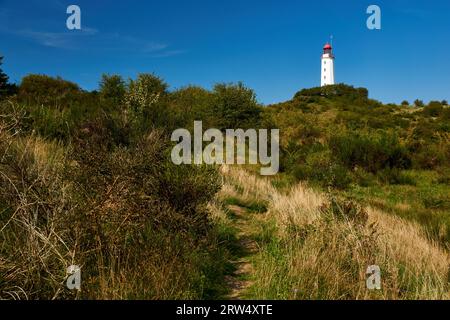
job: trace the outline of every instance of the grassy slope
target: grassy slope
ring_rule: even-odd
[[[248,223],[253,230],[253,238],[258,243],[259,251],[253,258],[252,286],[248,289],[245,296],[254,299],[444,299],[449,298],[448,268],[449,262],[448,252],[426,237],[420,226],[372,208],[363,208],[353,217],[329,209],[327,197],[300,184],[292,187],[286,192],[279,191],[273,187],[273,181],[260,178],[238,169],[224,167],[225,184],[220,196],[224,203],[238,203],[242,206],[252,208],[258,203],[260,208],[267,207],[268,211],[263,214],[259,211],[249,213]],[[365,286],[366,268],[373,264],[380,265],[382,272],[382,291],[368,291]],[[223,223],[231,223],[223,211],[216,207],[216,218]]]
[[[428,233],[432,238],[437,239],[442,243],[447,246],[450,239],[450,185],[437,182],[438,178],[438,173],[434,171],[426,171],[408,170],[403,172],[414,180],[414,184],[398,184],[394,185],[386,184],[381,184],[364,187],[356,185],[353,185],[345,194],[366,203],[406,219],[416,221],[425,226]]]
[[[261,249],[250,257],[254,265],[248,280],[253,284],[242,295],[250,298],[357,299],[380,298],[406,299],[417,298],[448,298],[448,251],[429,239],[427,232],[444,243],[450,239],[450,226],[448,200],[450,185],[441,181],[436,171],[407,170],[402,173],[411,177],[402,184],[370,183],[365,187],[353,184],[341,194],[349,195],[374,208],[360,209],[352,203],[350,209],[356,216],[349,216],[330,205],[330,200],[322,193],[293,182],[292,176],[286,173],[271,181],[255,177],[243,171],[228,168],[224,173],[225,183],[218,199],[209,204],[214,224],[206,236],[188,232],[184,229],[163,231],[150,228],[116,238],[114,223],[105,222],[103,230],[110,239],[102,242],[96,238],[86,252],[94,253],[90,265],[92,276],[84,277],[87,290],[77,297],[100,299],[116,298],[167,299],[195,299],[227,297],[227,285],[223,280],[224,274],[232,275],[236,268],[229,262],[242,254],[239,247],[239,231],[229,205],[245,208],[248,214],[245,229]],[[19,216],[0,200],[1,243],[0,266],[0,298],[74,298],[74,293],[64,291],[65,268],[76,261],[77,250],[86,249],[62,243],[58,232],[69,233],[73,222],[53,219],[69,207],[83,206],[82,200],[73,205],[69,186],[59,180],[63,175],[60,166],[67,151],[59,145],[33,135],[21,138],[11,137],[12,144],[6,143],[0,156],[8,161],[0,164],[0,172],[4,173],[2,185],[11,187],[10,177],[20,189],[10,191]],[[370,116],[343,103],[337,107],[335,101],[321,97],[312,101],[280,108],[274,118],[282,131],[282,144],[298,142],[293,151],[300,151],[299,145],[325,141],[324,133],[333,134],[338,117],[347,124],[358,122],[382,126],[404,121],[418,122],[421,115],[404,107],[397,109],[382,105]],[[371,293],[365,289],[365,268],[371,264],[379,264],[383,272],[383,291]],[[113,197],[106,191],[106,198],[91,202],[97,206],[100,220],[114,209],[111,199],[127,200],[120,191]],[[30,217],[43,208],[47,219],[39,227]],[[38,118],[54,118],[65,125],[65,115],[47,113],[42,109]],[[119,150],[115,154],[133,163],[135,155]],[[125,253],[119,260],[107,246],[111,245]],[[41,127],[46,128],[53,121],[44,120]],[[22,179],[25,173],[34,180]],[[426,230],[417,225],[417,221],[426,226]],[[118,164],[120,173],[127,172]],[[171,186],[184,186],[184,181]],[[139,211],[125,208],[127,213]],[[413,133],[410,127],[405,134]],[[406,218],[409,222],[395,217]]]
[[[450,125],[450,121],[444,117],[429,117],[424,114],[424,109],[407,106],[378,105],[372,100],[354,101],[345,97],[303,96],[289,101],[271,106],[268,111],[269,117],[281,131],[281,145],[287,155],[284,160],[286,172],[280,184],[292,185],[297,167],[314,168],[321,164],[321,153],[307,147],[313,145],[322,144],[329,148],[328,139],[352,128],[352,133],[367,132],[371,134],[378,132],[395,132],[404,144],[408,143],[424,145],[420,150],[420,155],[410,152],[415,161],[427,162],[444,155],[449,150],[450,136],[443,128]],[[428,235],[448,246],[450,242],[450,184],[448,180],[448,157],[432,170],[413,168],[399,171],[392,184],[389,173],[380,172],[373,174],[360,168],[351,170],[347,168],[337,172],[342,175],[300,177],[301,180],[307,180],[310,185],[323,189],[334,179],[339,180],[351,179],[347,186],[338,186],[343,195],[356,199],[363,204],[367,204],[425,226]],[[329,168],[325,166],[320,168],[316,174],[322,175]],[[450,110],[448,106],[443,109],[449,114]],[[331,164],[336,164],[336,159],[331,159]],[[417,162],[414,166],[420,166]]]

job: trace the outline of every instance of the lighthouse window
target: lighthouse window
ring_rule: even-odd
[[[324,68],[324,72],[326,72],[326,68]]]
[[[324,64],[326,64],[326,61],[324,61]]]

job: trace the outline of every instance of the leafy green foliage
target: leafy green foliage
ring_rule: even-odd
[[[200,87],[192,86],[187,86],[170,93],[170,111],[176,118],[176,123],[178,127],[193,129],[193,125],[194,121],[203,121],[203,126],[209,128],[214,127],[215,117],[213,113],[214,94],[207,90]]]
[[[365,88],[356,88],[343,84],[338,84],[336,85],[328,86],[312,88],[308,89],[304,89],[298,92],[294,97],[294,99],[299,99],[303,97],[316,97],[314,96],[322,97],[322,96],[330,98],[337,97],[344,97],[348,100],[354,101],[357,100],[363,101],[368,99],[368,90]]]
[[[422,100],[418,99],[417,98],[414,102],[414,104],[415,106],[420,108],[424,107],[424,102]]]
[[[243,83],[239,83],[237,84],[219,84],[215,85],[213,90],[214,96],[214,102],[213,107],[217,128],[222,130],[230,128],[244,128],[242,129],[258,127],[260,120],[260,114],[262,110],[256,100],[256,96],[253,90],[245,87]]]
[[[441,102],[435,101],[431,101],[423,110],[424,114],[427,116],[433,117],[437,117],[441,115],[444,109],[443,104],[442,106]]]
[[[448,109],[439,102],[432,102],[423,109],[415,110],[408,106],[384,105],[377,101],[368,98],[367,90],[339,84],[340,85],[300,90],[292,100],[266,108],[263,115],[264,125],[281,129],[281,169],[302,180],[312,180],[322,185],[345,189],[352,183],[360,183],[364,185],[376,183],[411,184],[415,183],[403,175],[402,170],[415,169],[432,169],[442,166],[448,166],[450,155]]]
[[[82,102],[83,93],[77,84],[64,80],[60,77],[55,78],[44,75],[28,75],[23,78],[19,88],[19,92],[18,97],[19,101],[28,105],[44,105],[52,108],[59,109]]]
[[[121,107],[124,102],[126,91],[126,84],[120,75],[111,75],[103,74],[100,83],[99,88],[100,97],[103,101],[104,104],[113,108],[117,108]]]
[[[329,145],[336,159],[337,159],[349,169],[353,169],[358,166],[362,167],[367,171],[374,173],[385,168],[398,168],[405,169],[411,167],[411,161],[405,147],[399,141],[396,135],[384,132],[380,134],[374,133],[369,134],[352,131],[338,135],[334,135],[330,137]]]

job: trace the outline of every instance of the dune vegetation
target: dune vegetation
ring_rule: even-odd
[[[303,184],[298,184],[284,190],[279,190],[273,186],[273,181],[255,176],[239,168],[227,168],[223,170],[226,182],[219,196],[226,203],[228,199],[237,199],[243,208],[248,208],[251,236],[258,245],[258,252],[250,257],[253,268],[249,280],[251,284],[243,297],[255,299],[449,299],[448,275],[449,257],[448,252],[437,243],[429,239],[422,228],[417,223],[409,222],[376,209],[362,206],[348,200],[337,199],[330,195],[312,190]],[[366,288],[366,268],[371,265],[379,265],[382,271],[382,291],[371,291]],[[257,203],[266,208],[264,212],[250,210]],[[223,220],[227,221],[227,210],[222,210]],[[228,213],[228,222],[231,226],[233,218]]]
[[[86,92],[73,82],[41,75],[27,75],[18,86],[7,83],[7,77],[0,85],[0,299],[429,299],[449,299],[450,183],[450,110],[446,101],[395,105],[387,105],[369,98],[366,89],[341,85],[301,90],[292,100],[271,106],[260,106],[253,90],[242,84],[218,84],[210,90],[193,86],[172,90],[158,75],[143,74],[127,81],[116,75],[103,75],[98,91]],[[172,163],[170,134],[177,128],[193,129],[194,120],[203,120],[203,128],[275,128],[280,129],[280,173],[273,177],[261,177],[257,166],[176,165]],[[382,272],[382,290],[369,290],[366,286],[366,268],[377,264]],[[80,265],[82,274],[81,291],[66,288],[67,267]]]

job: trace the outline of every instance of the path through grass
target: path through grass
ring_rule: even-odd
[[[237,300],[244,299],[246,290],[252,285],[251,277],[253,272],[253,268],[251,262],[251,257],[255,255],[258,251],[258,245],[253,239],[253,229],[251,225],[251,215],[246,208],[236,205],[229,205],[228,208],[235,222],[237,246],[238,249],[234,257],[234,261],[230,261],[235,268],[233,274],[226,276],[225,280],[229,289],[229,293],[226,299]]]

